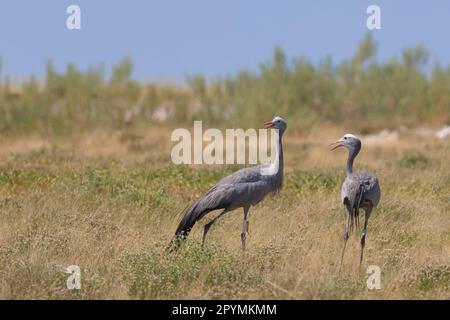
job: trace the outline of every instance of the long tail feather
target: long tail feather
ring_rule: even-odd
[[[221,208],[221,206],[215,207],[211,207],[205,206],[202,201],[203,197],[201,197],[186,210],[184,215],[177,228],[174,236],[167,249],[170,253],[171,252],[178,249],[182,241],[186,239],[196,222],[202,218],[208,213],[214,210]]]

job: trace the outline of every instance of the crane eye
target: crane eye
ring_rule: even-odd
[[[347,137],[344,137],[344,140],[347,140]]]

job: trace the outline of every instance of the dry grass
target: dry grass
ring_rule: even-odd
[[[63,138],[34,137],[12,139],[2,138],[0,147],[0,298],[65,299],[169,298],[344,299],[450,299],[450,145],[448,141],[405,136],[389,143],[365,146],[356,163],[357,170],[369,170],[377,174],[381,182],[382,200],[369,222],[364,265],[377,264],[382,270],[382,289],[370,291],[365,287],[366,275],[358,273],[359,238],[356,233],[351,234],[342,275],[337,274],[346,212],[339,201],[345,154],[343,150],[330,154],[326,144],[345,132],[337,128],[317,128],[306,135],[290,130],[285,140],[286,170],[284,190],[276,197],[268,199],[250,211],[250,235],[246,255],[240,252],[240,226],[242,215],[240,211],[231,212],[211,229],[206,250],[199,249],[203,221],[195,227],[186,245],[177,254],[168,256],[163,252],[180,218],[180,212],[186,205],[224,175],[237,167],[187,167],[170,165],[170,129],[158,128],[140,131],[98,132]],[[72,291],[66,290],[66,277],[63,268],[75,264],[82,269],[82,289]]]

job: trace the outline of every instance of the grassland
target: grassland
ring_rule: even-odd
[[[346,128],[317,126],[307,132],[288,128],[285,141],[286,167],[284,189],[275,197],[271,197],[251,210],[248,249],[244,255],[240,249],[241,211],[230,212],[211,229],[205,251],[200,250],[201,227],[210,217],[197,224],[184,247],[176,254],[166,255],[164,250],[172,236],[184,207],[223,176],[235,170],[236,166],[174,166],[170,160],[170,127],[156,126],[145,128],[99,129],[71,135],[51,135],[1,136],[0,142],[0,299],[30,298],[35,299],[176,299],[180,298],[285,299],[450,299],[450,145],[448,141],[405,134],[398,139],[365,145],[355,164],[358,170],[368,170],[378,175],[381,182],[382,198],[369,223],[364,267],[374,263],[382,269],[381,290],[367,290],[366,275],[358,273],[359,236],[353,232],[349,241],[342,275],[338,271],[345,215],[339,197],[346,153],[342,150],[330,154],[327,144],[346,132]],[[80,266],[82,273],[82,290],[67,290],[64,268],[74,264]]]

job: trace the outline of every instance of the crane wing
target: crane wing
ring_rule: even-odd
[[[341,198],[343,203],[346,204],[347,201],[351,208],[355,208],[356,205],[360,205],[362,201],[369,200],[374,207],[378,204],[380,197],[380,192],[378,180],[374,175],[366,173],[355,173],[348,176],[345,180],[342,186],[341,191]]]

